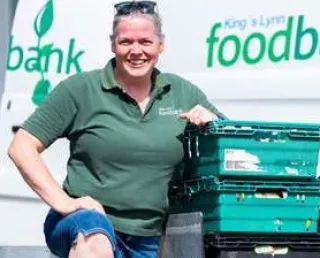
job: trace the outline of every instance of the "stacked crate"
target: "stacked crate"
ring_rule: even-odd
[[[221,120],[212,123],[203,129],[191,128],[187,129],[184,136],[185,166],[182,179],[176,182],[170,195],[172,212],[181,212],[202,211],[204,218],[204,225],[203,229],[206,236],[207,244],[219,248],[245,247],[249,248],[265,246],[284,246],[310,248],[320,248],[320,241],[318,235],[320,195],[320,182],[317,178],[317,172],[319,151],[320,125],[310,124],[280,123]]]

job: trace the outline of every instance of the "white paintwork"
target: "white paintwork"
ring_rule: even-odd
[[[314,28],[320,33],[319,2],[311,0],[286,2],[273,0],[265,1],[245,0],[241,1],[229,0],[220,1],[216,0],[187,1],[182,0],[160,0],[158,4],[163,20],[166,37],[166,47],[158,67],[164,71],[177,73],[197,84],[219,108],[232,119],[253,120],[312,122],[320,122],[319,110],[320,104],[320,77],[319,40],[316,53],[312,58],[302,61],[293,60],[293,52],[296,43],[297,15],[304,15],[303,29]],[[30,99],[36,82],[41,76],[36,72],[27,72],[22,67],[14,71],[8,70],[6,76],[5,89],[2,99],[0,111],[0,235],[0,245],[43,245],[42,224],[47,208],[25,184],[7,157],[6,149],[13,135],[11,131],[12,125],[21,124],[36,107]],[[41,40],[42,45],[54,43],[54,47],[67,51],[71,38],[75,39],[75,49],[85,51],[80,60],[82,70],[89,70],[93,68],[102,67],[111,56],[109,37],[113,15],[113,4],[117,1],[94,0],[89,5],[87,0],[54,0],[54,20],[50,29]],[[235,34],[243,41],[250,33],[259,32],[270,39],[272,33],[286,28],[288,16],[294,16],[292,33],[290,59],[283,62],[273,63],[265,58],[259,63],[250,66],[241,61],[230,67],[222,67],[215,59],[212,67],[206,68],[208,49],[206,40],[210,35],[212,25],[230,19],[239,20],[247,23],[246,28],[220,29],[217,33],[221,43],[222,38],[230,34]],[[37,40],[33,27],[34,20],[41,8],[46,4],[48,0],[20,0],[16,14],[12,34],[14,38],[12,48],[18,46],[24,49],[24,58],[29,58],[33,54],[27,51],[28,47],[36,46]],[[58,181],[62,182],[65,175],[65,166],[68,155],[68,143],[62,140],[54,144],[44,155],[47,164]],[[272,25],[267,28],[260,26],[254,28],[247,24],[256,18],[263,22],[269,17],[285,17],[285,22]],[[59,74],[52,68],[56,62],[53,57],[52,65],[45,75],[54,85],[64,78],[74,73],[74,69],[67,73]],[[301,51],[308,51],[312,38],[308,35],[303,38]],[[17,51],[13,51],[10,57],[11,65],[18,61]],[[278,40],[274,52],[280,53],[284,40]],[[258,45],[253,43],[250,52],[253,56],[259,50]],[[225,53],[226,57],[232,57],[233,48],[231,44]],[[214,59],[217,55],[217,43],[215,43]]]

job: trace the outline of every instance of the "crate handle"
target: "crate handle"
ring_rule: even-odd
[[[260,142],[267,143],[273,142],[282,143],[287,141],[287,136],[288,136],[287,132],[279,131],[262,131],[258,132],[258,130],[255,134],[255,139]]]
[[[229,191],[238,192],[240,187],[242,192],[257,192],[259,189],[263,189],[259,191],[263,191],[273,192],[281,191],[293,193],[298,193],[298,195],[302,191],[305,193],[312,193],[319,194],[320,192],[320,185],[318,184],[311,186],[298,185],[294,186],[287,185],[287,186],[276,185],[274,186],[259,182],[259,183],[255,182],[255,184],[248,186],[246,186],[242,184],[234,184],[232,185],[228,183],[230,182],[225,182],[221,184],[214,190],[221,191]],[[260,188],[262,184],[264,188]]]
[[[203,130],[203,134],[206,135],[212,135],[213,133],[219,135],[228,135],[245,136],[253,136],[255,133],[257,131],[251,128],[225,128],[219,129],[221,128],[209,129],[208,128],[205,130]]]
[[[280,189],[278,190],[274,189],[270,190],[266,189],[257,189],[256,194],[255,192],[255,197],[258,199],[286,199],[288,196],[288,192],[284,190]]]
[[[320,132],[318,131],[305,131],[299,130],[301,131],[297,130],[290,130],[288,133],[289,136],[293,138],[312,138],[319,139],[320,137]]]

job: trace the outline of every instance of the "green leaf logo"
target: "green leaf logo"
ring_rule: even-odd
[[[33,24],[34,30],[38,38],[38,43],[37,47],[39,52],[39,57],[49,56],[51,52],[53,47],[53,43],[47,44],[41,47],[41,39],[49,30],[53,24],[54,16],[53,0],[48,0],[46,4],[41,8],[36,17]],[[33,93],[32,98],[32,102],[37,106],[41,105],[48,95],[52,88],[51,84],[49,80],[45,79],[45,71],[41,69],[41,64],[40,59],[35,65],[41,76],[41,78],[36,84]]]
[[[53,43],[49,43],[51,44],[47,44],[42,47],[41,48],[40,50],[41,56],[49,56],[51,52],[53,47]]]
[[[37,82],[37,83],[34,90],[32,98],[33,103],[38,106],[41,105],[47,96],[51,89],[51,84],[49,80],[41,79]]]
[[[54,12],[53,7],[53,0],[49,0],[45,5],[39,12],[36,17],[34,23],[34,30],[38,37],[39,38],[40,38],[46,34],[52,25],[53,23],[53,16]]]

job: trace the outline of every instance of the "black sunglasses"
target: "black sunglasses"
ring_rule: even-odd
[[[125,15],[129,15],[130,13],[138,11],[139,12],[145,14],[154,14],[155,12],[156,2],[150,1],[123,1],[125,2],[121,2],[114,5],[115,11],[115,16]]]

